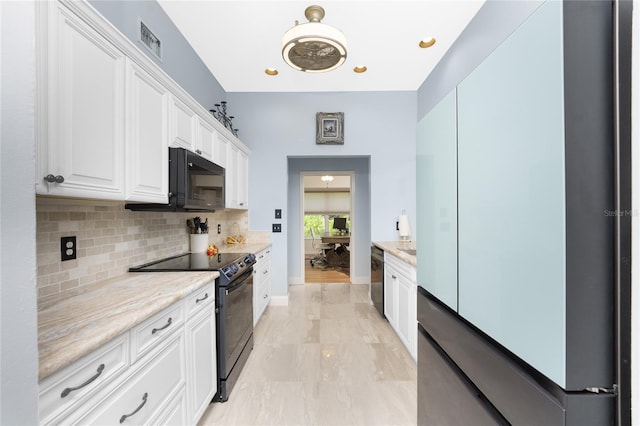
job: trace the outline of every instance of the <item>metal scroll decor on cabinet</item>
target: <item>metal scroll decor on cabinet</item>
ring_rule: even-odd
[[[234,116],[227,116],[227,102],[223,101],[219,104],[214,104],[216,110],[210,110],[211,114],[227,128],[231,130],[234,135],[237,136],[238,129],[233,128],[232,119],[233,121]]]

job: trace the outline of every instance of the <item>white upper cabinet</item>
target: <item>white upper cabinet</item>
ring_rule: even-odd
[[[160,203],[168,203],[168,147],[182,147],[226,168],[228,188],[227,207],[245,209],[248,205],[248,157],[250,150],[193,98],[114,27],[87,2],[36,2],[37,20],[36,46],[37,50],[37,165],[36,194],[81,198]]]
[[[203,157],[211,161],[220,164],[216,161],[214,149],[217,138],[217,133],[214,127],[198,116],[197,121],[196,141],[195,152],[199,154]]]
[[[171,132],[170,143],[172,147],[182,147],[194,152],[196,151],[196,123],[197,117],[195,112],[173,95],[170,109],[171,121],[170,120],[171,125],[170,132]]]
[[[168,140],[167,112],[170,94],[164,86],[134,63],[129,60],[127,68],[127,112],[126,175],[126,201],[156,202],[168,203],[168,168],[163,166],[168,162],[167,140]]]
[[[41,87],[38,150],[38,193],[76,197],[87,197],[105,199],[124,199],[124,94],[125,56],[121,51],[63,6],[49,8],[48,30],[39,32],[40,52],[39,74]]]
[[[225,186],[226,196],[225,194],[226,201],[225,205],[227,208],[240,209],[248,209],[248,155],[232,142],[227,145],[227,162],[225,166],[226,185]]]
[[[230,143],[228,139],[221,134],[217,132],[216,138],[214,142],[214,162],[219,165],[226,168],[227,166],[227,153],[228,147]]]

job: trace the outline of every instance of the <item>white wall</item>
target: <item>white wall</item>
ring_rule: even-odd
[[[370,156],[371,188],[376,188],[371,194],[371,240],[396,240],[395,222],[402,209],[406,209],[415,230],[415,160],[416,92],[355,92],[351,93],[228,93],[228,103],[234,110],[241,111],[233,121],[239,130],[239,136],[252,150],[249,166],[250,230],[270,230],[274,220],[274,209],[283,209],[283,233],[272,234],[273,254],[273,295],[287,296],[287,232],[287,216],[298,212],[287,211],[287,159],[291,157],[328,156]],[[344,112],[345,145],[315,145],[316,112]],[[308,75],[310,79],[323,77],[320,75]]]
[[[35,242],[35,192],[34,185],[35,163],[34,121],[35,61],[34,36],[35,11],[33,2],[14,2],[0,1],[0,34],[1,52],[0,67],[1,113],[0,180],[0,320],[0,425],[37,425],[37,391],[38,371]]]

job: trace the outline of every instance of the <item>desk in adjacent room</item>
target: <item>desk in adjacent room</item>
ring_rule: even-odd
[[[324,243],[335,244],[340,244],[346,246],[348,246],[350,242],[350,235],[335,235],[331,236],[322,236],[320,240]]]

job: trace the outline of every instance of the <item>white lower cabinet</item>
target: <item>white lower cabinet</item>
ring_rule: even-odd
[[[257,324],[269,303],[271,299],[271,245],[256,254],[256,263],[254,266],[254,278],[253,283],[254,287],[253,292],[253,317],[254,327]]]
[[[384,278],[384,295],[385,299],[384,304],[385,315],[398,336],[414,359],[417,360],[417,296],[416,269],[414,267],[386,252],[385,251]]]
[[[73,424],[94,424],[98,425],[115,424],[133,425],[150,423],[152,419],[160,414],[166,405],[172,402],[172,398],[185,384],[184,369],[184,333],[176,332],[169,340],[168,344],[155,349],[143,365],[124,382],[119,386],[107,393],[104,399],[94,401],[94,407],[84,416],[74,419]]]
[[[167,308],[67,367],[40,382],[39,412],[40,424],[94,424],[98,425],[115,424],[163,424],[174,425],[197,424],[217,389],[216,351],[214,303],[214,281]]]
[[[214,299],[214,288],[212,284],[204,289],[199,290],[187,300],[187,311],[188,319],[185,325],[187,351],[187,402],[188,424],[196,424],[206,409],[217,390],[217,379],[216,354]]]

